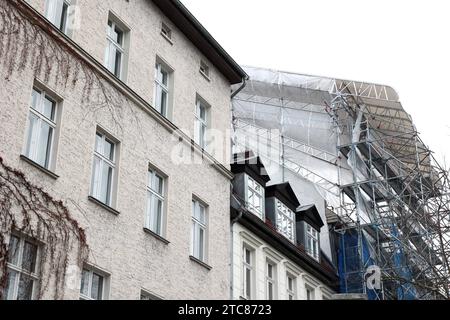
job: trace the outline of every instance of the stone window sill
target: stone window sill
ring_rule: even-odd
[[[120,212],[111,207],[107,205],[95,198],[91,196],[88,196],[88,199],[92,202],[106,210],[112,213],[117,216],[121,213]]]
[[[145,233],[149,234],[150,235],[167,245],[170,244],[170,241],[169,241],[156,233],[149,229],[144,227],[143,229]]]
[[[50,177],[56,180],[57,178],[58,180],[59,176],[53,172],[42,166],[24,155],[20,155],[20,159],[24,161],[33,166],[42,172],[46,174]]]
[[[209,271],[213,268],[204,262],[198,259],[191,255],[189,256],[190,260],[195,262]]]

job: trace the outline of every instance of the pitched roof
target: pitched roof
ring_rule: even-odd
[[[228,79],[231,84],[241,83],[243,78],[248,78],[247,74],[225,50],[221,46],[212,36],[193,15],[179,0],[152,0],[155,4],[202,53],[205,57],[209,59],[224,76]]]

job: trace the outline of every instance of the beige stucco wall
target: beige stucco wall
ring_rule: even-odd
[[[35,77],[33,70],[27,68],[20,74],[14,71],[7,81],[0,76],[0,154],[7,164],[23,171],[32,182],[42,187],[56,198],[62,199],[74,216],[86,230],[90,249],[89,263],[111,274],[109,299],[138,299],[142,288],[168,299],[228,299],[229,293],[229,179],[208,163],[177,165],[171,159],[171,153],[177,142],[157,120],[130,102],[121,112],[119,127],[107,108],[96,109],[80,101],[82,86],[66,87],[51,82],[43,84],[62,97],[60,129],[54,172],[60,177],[56,180],[20,159],[24,146],[30,97]],[[198,92],[212,105],[212,126],[224,131],[229,125],[230,88],[223,76],[213,68],[210,83],[198,73],[199,53],[174,27],[174,46],[160,36],[158,26],[163,17],[150,1],[139,0],[129,1],[79,1],[82,18],[81,29],[74,32],[73,39],[97,59],[103,60],[105,26],[109,7],[131,27],[132,35],[128,76],[128,84],[146,100],[151,102],[153,86],[153,69],[157,53],[175,69],[174,121],[179,127],[193,130],[194,123],[193,116],[195,97]],[[121,213],[117,216],[88,200],[95,136],[97,125],[107,131],[120,142],[120,152],[116,209]],[[149,162],[168,175],[167,218],[167,245],[143,231],[146,196],[146,179]],[[209,271],[189,258],[191,201],[193,194],[208,204],[208,264],[213,268]],[[78,299],[78,288],[68,288],[65,297]],[[28,1],[43,13],[43,0]],[[3,67],[0,74],[6,73]]]
[[[194,128],[193,115],[195,111],[195,102],[197,93],[211,105],[211,128],[222,130],[229,129],[231,121],[230,104],[230,86],[227,80],[184,35],[171,21],[167,19],[151,0],[135,0],[131,1],[119,0],[86,1],[78,0],[72,0],[77,8],[75,28],[72,33],[71,38],[85,50],[103,64],[106,44],[106,30],[109,12],[114,13],[130,30],[130,39],[127,78],[125,82],[150,104],[153,100],[154,78],[154,67],[157,55],[174,70],[174,88],[172,120],[179,128],[193,132]],[[162,21],[172,29],[173,44],[169,43],[160,33]],[[199,68],[201,59],[208,63],[210,70],[210,81],[206,80],[199,72]],[[33,7],[44,15],[45,11],[45,0],[27,0]],[[223,157],[223,164],[227,166],[229,161]]]

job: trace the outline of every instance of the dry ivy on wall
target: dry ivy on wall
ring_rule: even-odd
[[[85,111],[84,118],[88,118],[101,109],[105,109],[110,115],[115,126],[122,130],[121,120],[124,116],[125,107],[133,115],[132,119],[140,129],[139,119],[135,114],[134,109],[129,100],[114,87],[98,72],[81,57],[79,53],[63,40],[56,30],[51,24],[35,14],[23,0],[0,0],[0,66],[3,70],[2,78],[8,81],[15,72],[21,73],[25,70],[33,70],[35,78],[41,79],[45,84],[50,84],[63,92],[72,91],[81,92],[80,103],[79,107]]]
[[[20,232],[35,239],[40,243],[39,252],[38,270],[40,279],[39,288],[36,298],[41,298],[51,285],[54,290],[54,300],[63,298],[67,268],[70,254],[76,254],[79,269],[88,256],[88,247],[85,232],[71,216],[66,206],[60,201],[56,201],[47,193],[40,188],[33,185],[25,178],[24,174],[6,165],[0,156],[0,300],[6,287],[7,277],[7,265],[8,247],[5,236],[15,232]]]

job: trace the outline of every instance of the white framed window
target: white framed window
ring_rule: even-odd
[[[201,74],[209,80],[210,78],[210,69],[207,63],[202,60],[200,62],[200,68],[199,70]]]
[[[96,137],[94,155],[93,167],[91,183],[91,196],[97,200],[111,207],[113,206],[113,197],[114,189],[117,152],[117,144],[109,137],[105,134],[97,130]]]
[[[156,295],[144,290],[141,290],[140,295],[140,300],[163,300],[162,298]]]
[[[194,138],[196,143],[205,149],[207,145],[207,140],[206,142],[207,137],[208,123],[208,118],[209,106],[205,102],[198,98],[196,102],[195,123],[195,136]]]
[[[292,242],[295,242],[295,221],[294,212],[290,209],[283,203],[276,198],[276,223],[277,231],[282,234]]]
[[[39,248],[37,244],[28,240],[28,239],[13,234],[10,238],[8,249],[7,265],[7,272],[6,287],[3,296],[5,300],[31,300],[35,298],[39,283],[38,266],[38,260]]]
[[[171,72],[169,69],[159,62],[156,62],[155,67],[155,78],[154,101],[154,106],[157,111],[164,116],[167,117],[169,105],[170,86],[170,82]]]
[[[290,300],[295,300],[297,299],[296,288],[296,277],[288,273],[286,277],[286,287],[287,299]]]
[[[165,200],[165,190],[166,178],[160,173],[153,169],[149,169],[148,173],[147,192],[147,201],[146,220],[145,227],[158,235],[163,236],[164,224]]]
[[[266,299],[269,300],[275,300],[276,298],[277,281],[276,280],[276,264],[268,260],[266,262]]]
[[[69,17],[71,6],[74,0],[46,0],[46,18],[53,24],[61,31],[66,34],[68,33]]]
[[[57,124],[57,104],[56,99],[52,98],[46,91],[34,87],[32,93],[31,103],[29,111],[27,134],[27,138],[24,155],[46,169],[50,169],[52,165],[52,155],[54,147]]]
[[[80,300],[106,300],[107,294],[106,295],[107,277],[103,274],[102,274],[88,267],[84,267],[82,271],[80,293]]]
[[[307,285],[305,286],[306,296],[306,300],[315,300],[315,289]]]
[[[246,174],[246,200],[249,210],[262,219],[264,219],[264,188],[257,182],[252,178]]]
[[[161,24],[161,35],[167,39],[171,44],[172,42],[172,31],[163,21]]]
[[[255,266],[254,262],[255,258],[254,256],[255,254],[254,250],[251,249],[245,245],[243,246],[242,261],[242,297],[248,300],[253,299],[253,288],[254,270]]]
[[[206,262],[206,241],[207,227],[206,206],[201,203],[197,200],[193,199],[192,202],[192,208],[191,231],[191,256],[201,261]]]
[[[310,225],[306,223],[305,222],[306,234],[306,252],[312,257],[316,260],[319,261],[319,234],[317,230],[315,229]]]
[[[118,26],[117,22],[112,19],[109,19],[107,29],[107,45],[105,55],[105,65],[108,70],[114,74],[117,78],[122,79],[123,74],[123,70],[125,51],[125,31],[122,27]]]

